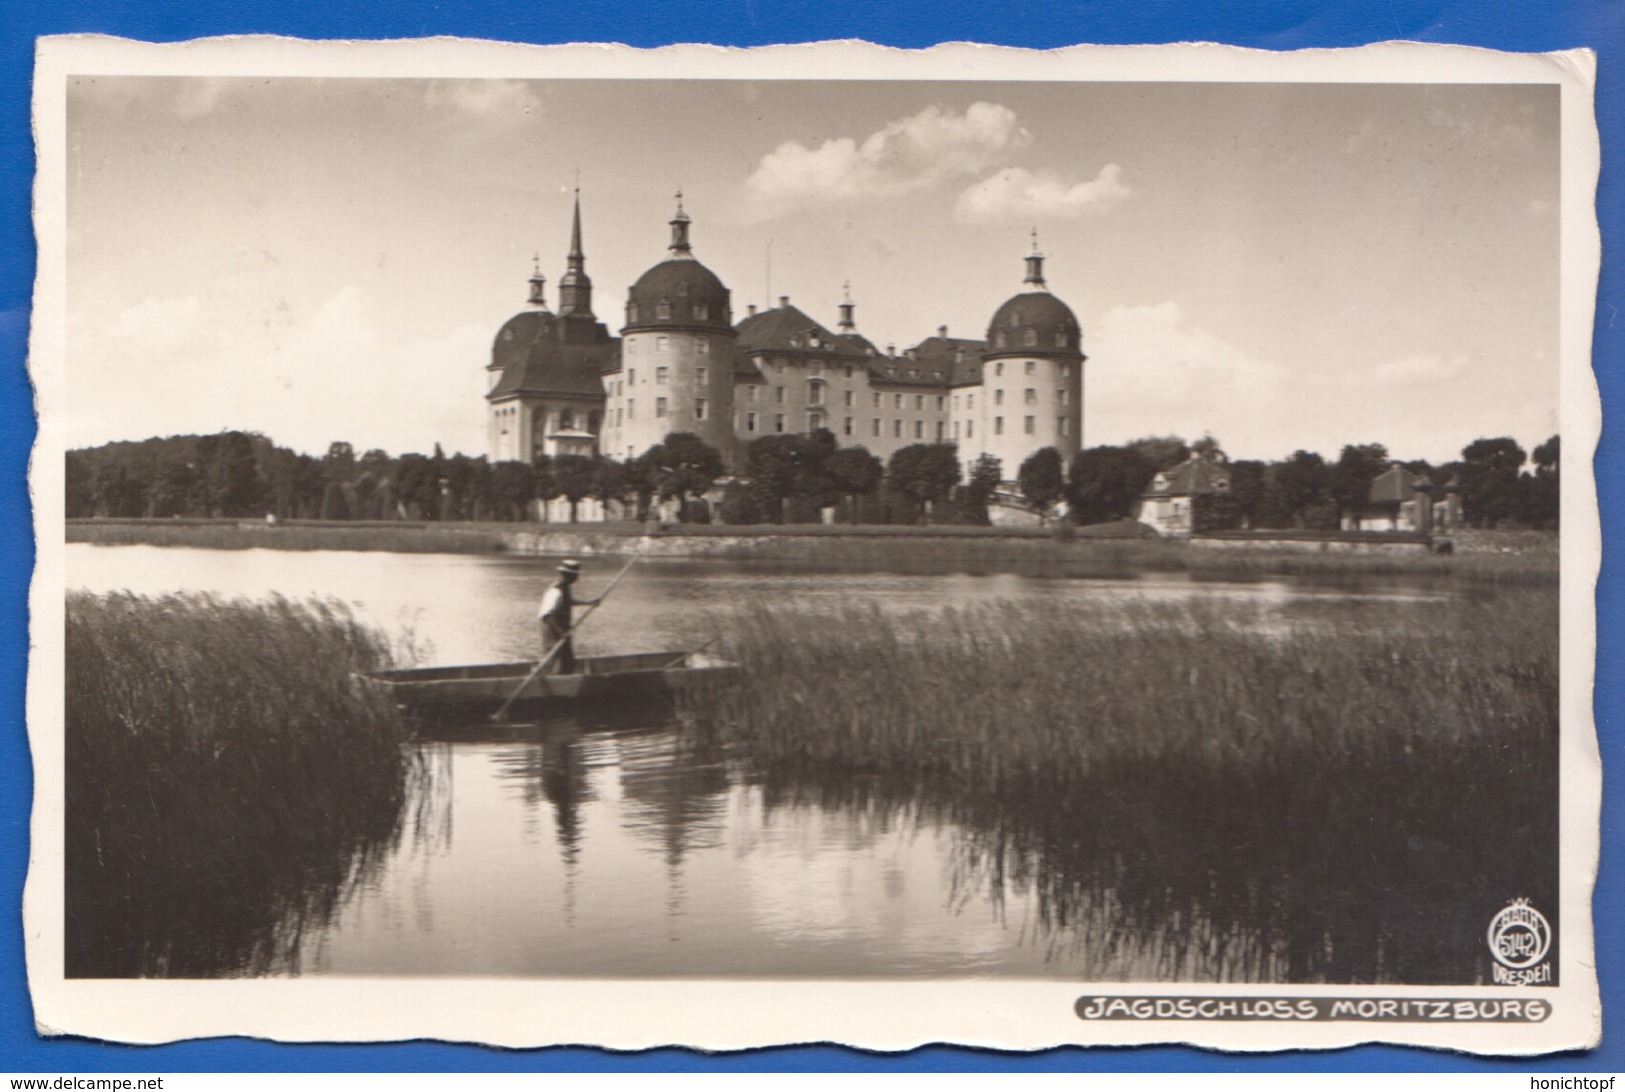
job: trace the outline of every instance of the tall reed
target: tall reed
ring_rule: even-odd
[[[1483,928],[1512,897],[1528,897],[1556,921],[1558,637],[1555,593],[1513,587],[1464,593],[1449,601],[1350,603],[1333,616],[1290,617],[1228,602],[1114,604],[1082,609],[1004,604],[902,616],[862,608],[830,613],[758,604],[727,619],[744,682],[720,696],[711,726],[763,783],[772,800],[915,810],[949,819],[959,828],[957,879],[997,899],[1013,889],[1035,894],[1045,938],[1092,978],[1474,983],[1490,973]]]
[[[264,973],[294,959],[302,927],[329,914],[347,887],[396,836],[413,771],[404,728],[392,705],[351,676],[388,663],[387,643],[335,602],[241,601],[196,594],[149,597],[71,593],[66,602],[66,969],[74,977],[203,976]]]

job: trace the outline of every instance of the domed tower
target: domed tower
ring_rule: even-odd
[[[1071,308],[1047,290],[1035,233],[1022,290],[995,311],[987,331],[979,388],[964,392],[970,397],[956,400],[962,458],[970,460],[985,452],[1000,459],[1005,480],[1014,480],[1024,459],[1043,447],[1054,446],[1066,462],[1080,450],[1083,394],[1081,328]]]
[[[712,271],[694,258],[688,234],[691,220],[683,210],[679,192],[668,257],[645,272],[629,290],[621,342],[620,371],[607,376],[609,398],[603,451],[619,459],[632,457],[661,442],[669,432],[691,431],[719,450],[731,466],[734,454],[733,407],[733,330],[729,290]]]

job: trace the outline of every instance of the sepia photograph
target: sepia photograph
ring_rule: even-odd
[[[1246,1049],[1384,1039],[1518,1054],[1595,1041],[1596,744],[1587,700],[1597,548],[1589,335],[1596,272],[1590,68],[1581,54],[887,56],[854,44],[747,55],[215,43],[190,55],[108,40],[62,40],[43,54],[40,290],[32,362],[42,437],[35,458],[40,571],[29,709],[40,786],[30,875],[30,975],[51,1025],[135,1042],[226,1031],[274,1034],[299,997],[386,998],[364,1016],[329,1017],[337,1037],[597,1042],[568,1019],[614,1023],[603,999],[716,984],[724,999],[654,1028],[686,1028],[810,990],[866,1006],[942,989],[951,1020],[919,1012],[870,1036],[831,999],[760,1033],[670,1031],[692,1045],[1206,1041]],[[998,997],[1044,1005],[1050,1023],[967,1035],[967,1012]],[[497,997],[559,1008],[598,997],[599,1011],[508,1030]],[[404,999],[477,995],[489,1024],[433,1013]]]

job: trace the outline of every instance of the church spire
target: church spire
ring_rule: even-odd
[[[567,271],[559,283],[561,316],[593,317],[591,297],[592,283],[585,271],[585,259],[581,239],[581,219],[579,193],[578,186],[575,191],[571,243],[570,251],[567,257]]]
[[[850,296],[850,282],[845,282],[843,286],[843,301],[840,305],[840,313],[839,330],[843,333],[854,333],[856,328],[854,318],[854,305]]]
[[[1037,230],[1033,228],[1031,234],[1031,251],[1025,260],[1027,267],[1024,283],[1040,289],[1045,288],[1045,281],[1042,268],[1044,257],[1038,250]]]
[[[692,248],[688,236],[690,218],[683,209],[681,187],[676,194],[677,209],[670,223],[672,231],[669,253],[672,258],[692,258]]]
[[[540,272],[539,257],[539,252],[533,258],[533,272],[529,280],[529,295],[528,302],[537,309],[543,311],[547,310],[545,299],[545,276]]]

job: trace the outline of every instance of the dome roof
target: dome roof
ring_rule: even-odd
[[[609,337],[601,324],[576,324],[544,311],[532,310],[517,314],[503,325],[494,339],[489,369],[502,372],[487,399],[527,393],[567,394],[585,396],[602,396],[602,372],[618,360],[618,343]]]
[[[991,356],[1005,354],[1078,356],[1081,352],[1081,328],[1071,308],[1048,291],[1027,291],[1011,297],[995,312],[988,328],[984,355]]]
[[[661,262],[645,272],[631,288],[628,295],[626,330],[674,327],[702,327],[731,332],[730,293],[717,276],[701,263],[691,258],[672,258]]]

